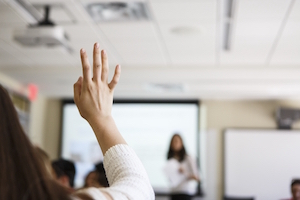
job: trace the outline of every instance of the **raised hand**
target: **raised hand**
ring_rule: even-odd
[[[93,77],[91,73],[91,69],[85,49],[81,49],[80,54],[82,63],[83,77],[80,76],[78,80],[74,85],[74,100],[77,106],[82,117],[86,119],[89,123],[90,122],[96,119],[106,118],[111,116],[111,112],[113,99],[113,92],[115,87],[118,82],[120,77],[121,69],[119,65],[116,66],[114,75],[110,83],[108,83],[108,74],[109,68],[107,55],[105,50],[101,50],[101,54],[102,60],[100,57],[100,51],[99,44],[95,43],[94,47],[93,56]]]
[[[110,148],[115,145],[120,144],[126,144],[126,142],[120,134],[112,117],[111,114],[113,99],[113,95],[114,89],[119,80],[121,71],[119,64],[115,69],[115,72],[111,82],[108,84],[108,71],[109,69],[107,56],[105,50],[101,51],[102,60],[100,57],[100,52],[99,45],[97,42],[94,46],[93,57],[93,77],[91,74],[91,69],[85,49],[81,49],[80,53],[81,57],[83,73],[83,77],[79,77],[78,81],[74,85],[74,100],[82,117],[88,121],[92,128],[100,146],[102,150],[103,154]]]

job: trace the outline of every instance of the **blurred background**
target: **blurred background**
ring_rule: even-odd
[[[111,69],[110,78],[117,63],[122,65],[122,73],[120,81],[115,91],[115,100],[128,103],[162,103],[166,105],[182,104],[196,105],[196,116],[192,114],[186,116],[196,120],[192,134],[192,152],[197,159],[200,171],[201,185],[204,196],[197,199],[220,200],[227,195],[236,195],[225,184],[234,182],[227,173],[226,157],[225,132],[230,129],[259,131],[270,130],[280,134],[279,129],[288,129],[287,138],[291,138],[292,129],[299,129],[300,89],[300,0],[120,0],[116,1],[106,0],[0,0],[0,83],[8,89],[19,113],[20,119],[29,138],[43,149],[54,159],[62,156],[67,144],[65,126],[67,128],[66,105],[72,103],[74,83],[81,74],[80,49],[85,48],[91,60],[93,43],[99,42],[101,48],[107,50]],[[281,195],[277,199],[290,198],[290,183],[293,178],[300,178],[300,162],[296,142],[287,153],[291,153],[290,165],[299,167],[299,172],[287,175]],[[279,172],[274,169],[270,182],[281,182],[275,174]],[[136,122],[141,130],[149,128],[149,123]],[[259,148],[264,151],[271,139],[265,139],[266,143],[252,148]],[[279,166],[283,173],[289,170],[289,166]],[[155,146],[160,137],[156,140],[150,140],[149,146]],[[249,192],[245,191],[245,196],[258,196]],[[237,184],[247,186],[247,179]],[[254,157],[245,151],[244,156]],[[163,194],[156,199],[166,199]],[[123,111],[124,119],[129,111]],[[179,129],[173,128],[167,134]],[[169,142],[169,134],[164,139]],[[269,156],[278,156],[270,152]],[[288,156],[283,153],[282,158]],[[237,160],[234,166],[239,165]],[[146,113],[139,116],[150,115]]]

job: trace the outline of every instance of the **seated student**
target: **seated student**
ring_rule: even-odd
[[[105,171],[104,166],[102,162],[99,163],[95,165],[95,170],[90,172],[86,177],[85,180],[84,188],[93,187],[98,187],[96,188],[105,187],[109,187],[109,185],[108,180],[107,180]]]
[[[52,162],[52,166],[55,173],[55,177],[56,179],[59,183],[72,191],[72,189],[74,186],[74,179],[76,172],[74,163],[71,161],[60,158],[61,159],[56,160]]]
[[[101,162],[95,165],[96,170],[99,174],[99,178],[98,180],[101,186],[104,187],[109,187],[109,185],[106,174],[104,167],[103,162]]]
[[[6,90],[0,84],[0,161],[1,165],[0,176],[0,199],[18,200],[22,199],[39,200],[43,199],[52,200],[81,200],[85,199],[110,200],[116,199],[121,200],[154,200],[154,193],[144,167],[133,150],[127,144],[119,132],[111,115],[113,92],[120,76],[120,66],[116,68],[115,73],[111,82],[107,83],[108,71],[108,62],[106,53],[102,50],[102,60],[101,62],[99,45],[95,44],[94,48],[93,77],[91,75],[91,70],[85,50],[81,50],[81,54],[83,69],[83,77],[80,77],[74,86],[74,99],[77,106],[82,117],[88,121],[92,128],[97,138],[104,155],[104,163],[110,187],[106,188],[89,188],[81,191],[80,193],[72,194],[51,178],[44,165],[22,129],[15,109]]]
[[[300,179],[294,179],[291,184],[291,192],[293,197],[292,200],[300,200]]]
[[[283,200],[300,200],[300,179],[294,179],[293,181],[292,179],[291,188],[292,198],[286,199],[280,199]]]
[[[96,171],[93,171],[89,172],[85,179],[84,189],[85,188],[94,187],[98,188],[103,187],[105,186],[102,186],[99,182],[99,178],[100,174]]]

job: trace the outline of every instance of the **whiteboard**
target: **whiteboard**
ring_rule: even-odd
[[[224,195],[232,197],[255,197],[255,200],[273,200],[286,199],[291,197],[290,187],[292,179],[300,177],[300,131],[272,130],[236,130],[232,129],[225,131],[224,136]]]
[[[127,142],[135,151],[145,167],[150,179],[152,185],[156,191],[164,193],[169,191],[169,184],[163,170],[167,160],[167,153],[172,135],[177,132],[182,135],[187,152],[194,158],[197,158],[198,110],[198,104],[194,103],[114,103],[112,110],[112,114],[118,128]],[[79,114],[75,104],[65,104],[63,108],[62,152],[61,153],[62,157],[75,161],[76,170],[75,183],[76,187],[81,187],[85,177],[89,171],[93,170],[94,164],[104,159],[98,144],[98,143],[90,126]]]

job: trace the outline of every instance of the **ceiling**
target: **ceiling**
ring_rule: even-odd
[[[50,16],[56,24],[63,26],[70,39],[70,45],[75,51],[71,54],[61,47],[55,48],[30,48],[21,46],[13,40],[12,36],[15,29],[28,26],[29,21],[7,1],[14,0],[0,0],[0,72],[5,74],[24,84],[35,83],[39,88],[39,92],[47,97],[62,98],[72,98],[73,84],[81,73],[81,68],[79,56],[79,48],[85,48],[91,58],[93,43],[97,42],[108,51],[111,70],[117,64],[121,64],[122,68],[121,80],[115,92],[115,98],[219,99],[287,99],[300,97],[300,0],[235,0],[234,2],[230,33],[230,51],[223,50],[224,34],[224,24],[227,20],[224,13],[225,0],[145,0],[152,18],[148,21],[128,22],[109,22],[95,23],[84,9],[84,5],[90,2],[102,2],[102,0],[28,0],[33,4],[48,4],[56,6]],[[172,84],[181,87],[174,88]]]

